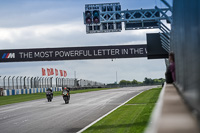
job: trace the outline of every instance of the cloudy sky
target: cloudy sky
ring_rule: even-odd
[[[158,0],[106,0],[108,1],[102,0],[0,0],[0,49],[16,49],[39,48],[69,47],[90,46],[124,45],[137,44],[146,44],[146,33],[155,33],[160,31],[156,29],[150,30],[133,30],[125,31],[124,29],[118,33],[86,34],[86,28],[83,22],[83,15],[85,4],[91,4],[120,2],[123,10],[129,9],[130,10],[143,8],[144,9],[152,8],[156,5],[159,7],[166,7]],[[130,58],[126,59],[115,59],[112,61],[111,59],[89,60],[59,61],[33,62],[5,63],[0,63],[0,76],[42,76],[41,68],[54,68],[66,70],[68,74],[67,78],[74,78],[74,74],[75,70],[77,79],[86,79],[106,83],[112,83],[116,81],[116,71],[117,73],[117,78],[118,82],[123,79],[127,80],[131,80],[135,79],[139,81],[143,81],[145,77],[154,78],[164,78],[165,68],[164,59],[149,60],[145,58]]]

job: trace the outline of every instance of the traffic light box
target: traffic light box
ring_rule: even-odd
[[[109,14],[105,14],[109,12],[114,12],[121,11],[121,5],[118,3],[106,3],[104,4],[86,4],[85,6],[84,19],[84,23],[86,26],[86,32],[89,33],[98,33],[115,32],[120,32],[122,29],[122,22],[112,22],[106,23],[108,22],[103,22],[101,21],[102,17],[107,20],[111,19],[112,20],[116,19],[116,20],[121,18],[120,13],[116,14],[114,18],[112,18],[113,13]]]
[[[100,22],[99,10],[95,10],[93,11],[86,11],[85,14],[85,24],[99,24]]]

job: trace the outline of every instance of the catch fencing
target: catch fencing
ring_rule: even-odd
[[[57,78],[49,77],[36,77],[18,76],[0,76],[0,96],[2,95],[9,94],[7,95],[16,94],[28,94],[26,93],[27,91],[29,95],[30,93],[28,92],[38,92],[36,93],[45,92],[43,91],[39,91],[41,90],[49,88],[58,88],[67,87],[71,88],[71,90],[83,89],[88,88],[98,88],[105,87],[105,84],[103,83],[98,82],[89,80],[82,79],[68,78],[63,78],[55,77]]]

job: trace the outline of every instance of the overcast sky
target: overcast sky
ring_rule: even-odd
[[[118,33],[86,34],[86,28],[83,22],[83,15],[85,4],[94,4],[103,3],[120,2],[123,10],[129,9],[130,10],[144,8],[142,9],[152,8],[156,5],[159,7],[166,7],[158,0],[106,0],[108,1],[102,0],[0,0],[0,49],[12,49],[35,48],[73,47],[80,46],[96,46],[119,45],[142,44],[146,44],[146,33],[155,33],[160,31],[158,29],[148,30],[133,30],[125,31],[124,29]],[[79,79],[86,79],[106,83],[114,83],[116,80],[116,71],[118,82],[123,79],[127,80],[131,80],[135,79],[139,81],[143,81],[145,77],[152,78],[164,78],[165,68],[164,59],[149,60],[145,58],[129,58],[127,59],[115,59],[112,61],[111,59],[89,60],[59,61],[34,62],[6,63],[0,63],[0,76],[42,76],[41,68],[54,68],[66,70],[68,74],[67,78],[74,78],[74,71],[76,71],[76,77]]]

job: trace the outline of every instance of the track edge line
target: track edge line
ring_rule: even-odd
[[[81,133],[135,97],[137,96],[143,92],[147,90],[144,90],[140,92],[138,94],[130,98],[131,98],[126,101],[115,108],[113,109],[104,115],[105,114],[96,120],[92,122],[93,122],[86,126],[87,126],[80,130],[80,131],[77,132],[77,133]],[[147,89],[148,90],[148,89]]]

